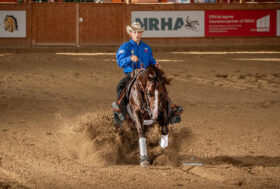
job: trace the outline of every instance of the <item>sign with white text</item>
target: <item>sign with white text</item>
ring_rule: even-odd
[[[146,38],[175,37],[204,37],[204,11],[132,11],[131,16],[131,23],[136,21],[141,23],[145,30],[142,37]]]
[[[0,11],[0,37],[5,38],[25,38],[26,36],[26,11]]]
[[[231,10],[227,11],[227,10],[210,10],[205,12],[205,36],[276,36],[276,10]]]

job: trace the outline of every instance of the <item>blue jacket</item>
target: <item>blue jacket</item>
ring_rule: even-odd
[[[141,60],[135,63],[134,64],[134,69],[139,68],[141,68],[141,63],[143,63],[143,67],[146,68],[150,65],[154,65],[156,64],[156,60],[154,59],[152,55],[152,51],[149,45],[145,44],[142,40],[138,46],[131,38],[130,41],[127,42],[121,45],[117,52],[116,56],[118,65],[119,67],[123,68],[123,72],[126,74],[132,72],[133,70],[133,63],[130,58],[131,55],[135,55]]]

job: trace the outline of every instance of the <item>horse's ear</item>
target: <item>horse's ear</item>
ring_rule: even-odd
[[[171,83],[172,79],[173,78],[165,78],[165,84],[169,85]]]
[[[163,72],[162,73],[161,78],[167,86],[168,85],[169,85],[172,79],[171,78],[167,78],[166,74]]]

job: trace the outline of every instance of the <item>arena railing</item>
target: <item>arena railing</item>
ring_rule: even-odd
[[[280,3],[280,0],[0,0],[0,3],[65,3],[69,2],[84,3],[116,3],[137,4],[177,4],[175,3],[181,4],[179,3],[186,4],[221,4],[242,3]]]

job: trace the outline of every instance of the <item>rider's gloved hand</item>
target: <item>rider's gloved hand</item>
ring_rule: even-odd
[[[137,56],[133,55],[132,54],[130,58],[132,62],[137,62],[139,59]]]

